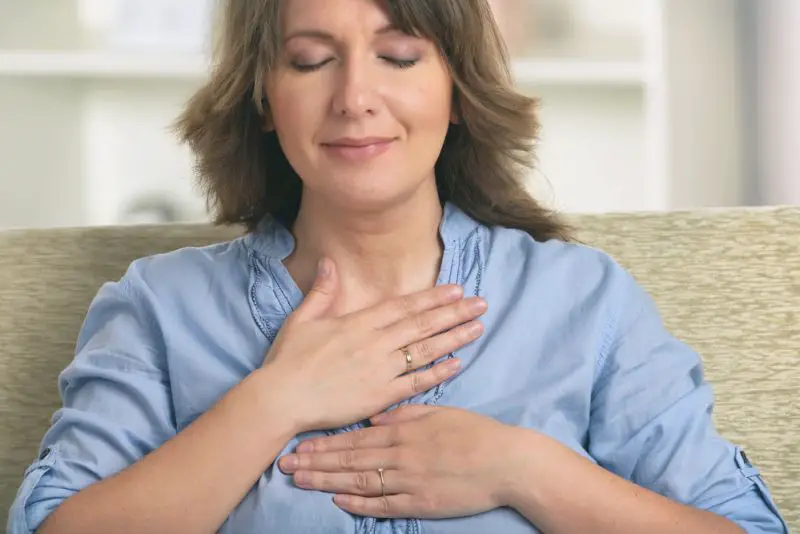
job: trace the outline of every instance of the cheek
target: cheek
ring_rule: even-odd
[[[320,122],[319,98],[313,96],[319,92],[319,88],[315,89],[306,83],[297,83],[290,80],[280,80],[271,84],[267,90],[267,94],[274,127],[277,132],[286,151],[293,151],[295,145],[299,144],[303,140],[313,136]]]
[[[422,120],[431,123],[449,122],[452,99],[452,82],[448,76],[438,68],[433,69],[426,69],[426,73],[419,75],[413,84],[405,87],[398,93],[397,98],[405,103],[407,108],[414,113]]]
[[[393,95],[398,119],[404,123],[409,133],[427,141],[431,141],[431,137],[443,137],[447,130],[451,116],[452,92],[449,80],[432,77],[426,82],[417,83],[412,86],[404,86]]]

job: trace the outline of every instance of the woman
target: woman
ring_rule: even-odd
[[[712,398],[697,355],[664,332],[652,302],[630,277],[602,253],[566,242],[568,229],[527,195],[522,182],[537,130],[532,100],[513,92],[502,45],[485,0],[233,0],[227,2],[218,64],[179,122],[180,133],[197,153],[200,175],[221,223],[243,223],[251,231],[243,239],[202,249],[188,249],[135,262],[119,283],[104,285],[93,303],[78,341],[76,358],[59,378],[64,404],[44,438],[40,459],[28,469],[10,519],[11,533],[169,532],[360,533],[786,532],[768,492],[739,449],[717,437],[709,417]]]

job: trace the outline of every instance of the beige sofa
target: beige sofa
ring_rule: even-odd
[[[800,297],[800,208],[710,211],[690,213],[584,216],[576,219],[582,241],[610,252],[636,275],[657,300],[671,330],[699,350],[717,394],[716,420],[724,436],[743,445],[752,461],[759,465],[785,517],[795,529],[800,529]],[[133,258],[190,245],[199,245],[230,238],[234,231],[200,226],[171,226],[0,232],[0,525],[5,525],[7,512],[25,467],[33,460],[40,439],[57,404],[56,376],[71,358],[75,339],[88,303],[104,280],[117,279]]]

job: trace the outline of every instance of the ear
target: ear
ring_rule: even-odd
[[[451,115],[450,120],[451,124],[457,125],[460,124],[460,117],[454,108],[451,111]]]
[[[272,132],[274,130],[274,126],[270,107],[266,96],[262,96],[260,103],[261,107],[262,123],[262,130],[266,133]]]
[[[454,92],[451,105],[450,120],[451,124],[457,125],[461,123],[460,103],[460,99],[457,91]]]

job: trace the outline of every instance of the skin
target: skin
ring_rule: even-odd
[[[284,3],[284,54],[265,82],[271,113],[267,127],[276,130],[286,156],[303,180],[303,199],[293,231],[298,247],[285,263],[301,290],[310,287],[316,263],[322,256],[334,259],[341,275],[341,294],[335,305],[339,313],[350,312],[395,296],[431,287],[437,279],[442,249],[436,230],[442,218],[433,169],[452,117],[452,81],[443,59],[432,42],[391,30],[386,14],[370,0],[333,1],[317,0],[290,0]],[[349,158],[329,146],[334,141],[345,138],[379,137],[392,140],[389,147],[377,157]]]

